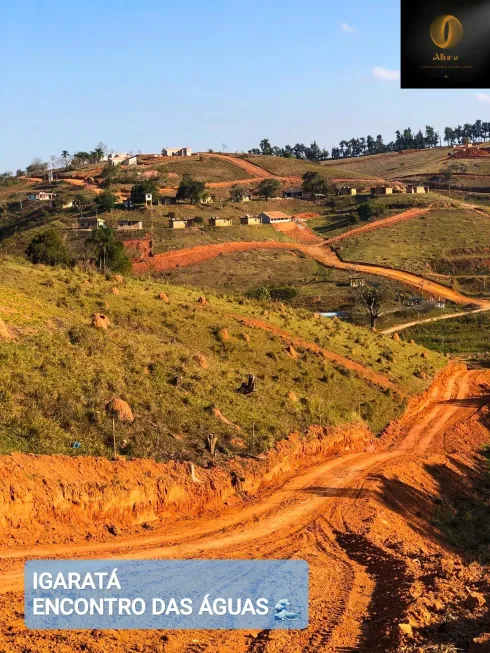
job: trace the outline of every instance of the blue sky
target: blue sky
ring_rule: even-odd
[[[191,146],[194,150],[221,149],[224,142],[230,151],[248,150],[265,137],[278,145],[316,141],[329,149],[341,139],[381,133],[389,141],[397,128],[453,125],[489,119],[490,96],[484,89],[451,91],[400,90],[397,75],[399,68],[399,1],[395,0],[296,1],[258,0],[189,0],[171,3],[160,0],[86,0],[82,3],[53,0],[8,0],[0,9],[2,27],[0,87],[0,171],[25,167],[35,157],[93,149],[100,140],[116,151],[157,152],[163,147]]]

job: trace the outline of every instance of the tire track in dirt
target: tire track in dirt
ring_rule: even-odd
[[[415,418],[407,420],[403,437],[392,449],[371,453],[349,454],[301,474],[253,508],[259,517],[251,522],[243,522],[243,508],[237,508],[237,523],[219,535],[215,528],[216,519],[203,519],[200,524],[201,537],[182,542],[179,530],[183,527],[176,524],[164,545],[145,548],[145,537],[132,544],[122,538],[107,544],[105,551],[90,544],[80,545],[78,556],[106,557],[109,550],[115,557],[140,558],[229,558],[300,557],[309,561],[311,578],[310,609],[310,626],[304,631],[247,633],[237,632],[169,632],[165,650],[177,653],[196,650],[241,653],[330,653],[342,650],[383,651],[382,644],[389,642],[390,632],[403,614],[405,589],[411,577],[396,554],[390,555],[370,539],[364,527],[359,532],[355,526],[365,516],[363,495],[370,493],[369,485],[371,477],[383,475],[385,469],[404,469],[408,462],[421,460],[430,452],[442,452],[441,439],[450,422],[465,419],[474,408],[458,400],[449,405],[453,415],[447,420],[448,401],[465,398],[475,391],[482,375],[489,381],[489,372],[465,372],[458,368],[451,376],[433,403]],[[11,559],[12,568],[0,577],[0,593],[18,591],[22,581],[22,557]],[[74,548],[65,545],[48,546],[49,557],[69,557]],[[36,647],[36,633],[28,633],[32,638],[27,645],[32,652],[57,650],[53,639],[53,649],[48,649],[44,638],[40,648]],[[28,557],[47,555],[38,546],[28,551]],[[141,644],[152,633],[141,633],[136,636]],[[83,638],[83,633],[68,633],[67,638]],[[12,595],[8,593],[2,601],[11,601]]]

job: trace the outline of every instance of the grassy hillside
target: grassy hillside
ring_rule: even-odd
[[[292,158],[288,158],[269,156],[256,156],[248,155],[243,158],[257,165],[274,175],[283,176],[300,176],[309,171],[317,171],[325,175],[325,170],[322,164],[305,161]],[[328,177],[350,177],[354,179],[364,176],[355,172],[346,175],[343,166],[336,166],[334,161],[328,169]]]
[[[358,261],[380,264],[424,274],[428,273],[437,260],[463,248],[490,247],[489,216],[478,212],[459,208],[460,209],[440,209],[411,220],[345,240],[342,244],[342,255],[345,260]]]
[[[413,339],[421,345],[441,353],[468,354],[480,354],[484,352],[490,352],[490,316],[487,312],[444,321],[419,325],[401,332],[400,336],[406,341]]]
[[[116,451],[126,455],[202,460],[207,435],[216,434],[224,454],[242,450],[259,453],[294,429],[305,429],[312,423],[341,424],[363,416],[377,433],[403,408],[400,397],[370,382],[361,375],[303,348],[287,352],[287,342],[270,332],[242,325],[234,316],[259,317],[383,373],[405,392],[422,390],[445,360],[434,353],[423,359],[421,349],[336,322],[323,323],[304,311],[270,309],[266,316],[262,307],[251,302],[208,296],[209,303],[203,306],[196,302],[200,292],[148,280],[129,280],[114,293],[115,281],[94,273],[36,267],[5,259],[0,264],[0,316],[4,324],[0,347],[0,453],[25,452],[111,455],[112,447],[112,420],[105,407],[114,397],[128,402],[136,416],[133,424],[116,423]],[[257,392],[246,397],[236,391],[249,373],[257,375]],[[112,323],[107,331],[90,327],[93,312],[102,312]],[[170,304],[156,298],[160,291],[168,292]]]
[[[448,159],[447,155],[453,148],[444,147],[415,152],[405,153],[392,153],[359,157],[341,160],[341,169],[345,172],[343,176],[348,177],[350,173],[360,175],[367,178],[373,176],[393,180],[407,175],[438,172]],[[325,168],[337,167],[339,162],[334,160],[321,163]]]

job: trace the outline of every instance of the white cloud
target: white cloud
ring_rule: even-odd
[[[373,68],[372,74],[374,78],[386,81],[398,81],[400,78],[400,72],[397,70],[390,70],[381,66],[377,66]]]
[[[481,92],[477,94],[477,100],[483,103],[490,104],[490,95]]]
[[[341,31],[342,31],[346,33],[351,33],[355,31],[355,28],[347,23],[342,23],[340,26]]]

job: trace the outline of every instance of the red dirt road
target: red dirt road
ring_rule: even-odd
[[[414,559],[413,568],[430,554],[440,551],[435,533],[413,526],[421,499],[412,507],[399,480],[410,469],[411,482],[421,488],[426,482],[423,471],[428,464],[444,460],[446,436],[458,428],[462,429],[481,410],[490,380],[490,372],[466,371],[460,367],[452,370],[434,389],[431,403],[400,422],[394,432],[377,451],[347,454],[301,472],[280,488],[247,505],[228,511],[226,518],[203,518],[177,524],[161,532],[143,536],[118,538],[98,544],[56,545],[15,550],[11,548],[0,551],[0,564],[4,573],[0,575],[2,646],[4,652],[63,653],[91,650],[98,652],[140,651],[144,653],[329,653],[358,650],[373,653],[397,650],[398,623],[406,620],[406,612],[417,603],[420,592],[409,591],[413,582],[411,558],[402,556],[391,544],[402,541],[404,549]],[[306,630],[283,632],[155,631],[106,633],[72,632],[26,631],[21,622],[22,608],[21,603],[22,565],[27,557],[50,557],[159,558],[282,558],[300,558],[308,561],[310,570],[310,625]]]
[[[200,263],[214,258],[220,255],[257,249],[283,249],[300,251],[328,267],[353,271],[389,278],[433,295],[442,297],[457,304],[466,305],[471,302],[477,303],[480,308],[490,307],[490,302],[481,300],[476,301],[448,287],[415,274],[399,270],[373,265],[357,263],[343,262],[327,247],[323,245],[307,245],[299,243],[282,243],[271,241],[263,241],[247,242],[241,241],[201,246],[159,254],[146,261],[133,261],[133,270],[134,274],[144,274],[149,271],[159,272]]]

